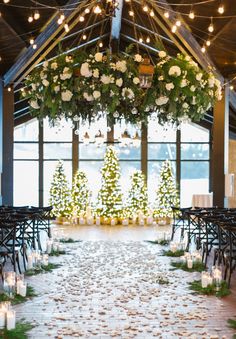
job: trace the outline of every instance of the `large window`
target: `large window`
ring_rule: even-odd
[[[126,198],[129,187],[129,177],[135,169],[147,169],[147,180],[150,204],[152,204],[155,199],[161,165],[167,159],[171,162],[173,173],[181,193],[181,206],[190,206],[193,193],[205,193],[209,191],[210,150],[209,137],[209,131],[197,125],[191,124],[182,125],[181,130],[176,130],[158,125],[156,121],[150,120],[147,130],[147,141],[139,128],[122,122],[115,125],[112,129],[107,126],[106,118],[88,124],[79,123],[79,133],[74,134],[71,123],[63,120],[59,126],[51,126],[46,118],[41,126],[37,120],[32,120],[15,128],[14,139],[14,205],[48,205],[50,185],[58,160],[63,160],[66,175],[70,185],[72,181],[72,174],[78,168],[86,172],[92,194],[92,199],[95,203],[101,184],[101,169],[107,144],[112,143],[116,149],[120,160],[121,172],[121,186]],[[121,142],[121,135],[125,132],[132,137],[137,137],[135,145],[128,143]]]

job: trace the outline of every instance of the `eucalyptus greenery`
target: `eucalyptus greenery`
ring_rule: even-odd
[[[223,280],[218,288],[215,284],[210,285],[205,288],[202,287],[201,282],[200,280],[196,280],[194,281],[189,283],[189,288],[198,294],[210,295],[214,295],[218,297],[224,297],[230,294],[231,292],[227,285],[228,284],[224,281]]]
[[[178,54],[176,58],[172,58],[164,51],[160,51],[154,66],[154,74],[151,87],[147,89],[140,87],[139,68],[143,61],[143,56],[133,53],[131,45],[125,53],[113,55],[108,51],[103,54],[99,52],[78,52],[72,55],[67,55],[61,51],[59,56],[36,67],[25,81],[25,87],[21,93],[23,97],[29,99],[31,113],[40,119],[48,117],[53,125],[62,118],[71,119],[74,124],[81,120],[93,121],[94,117],[98,118],[105,114],[111,123],[123,119],[131,123],[136,124],[140,122],[147,123],[149,116],[154,115],[160,124],[170,123],[178,125],[185,120],[199,121],[221,96],[221,84],[214,76],[211,70],[207,71],[202,69],[188,56]]]

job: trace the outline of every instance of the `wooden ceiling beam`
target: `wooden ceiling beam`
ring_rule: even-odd
[[[24,77],[30,73],[30,72],[37,64],[40,61],[56,46],[61,38],[66,35],[63,25],[58,25],[56,16],[54,16],[53,20],[50,22],[43,32],[39,35],[35,41],[36,46],[37,44],[37,49],[34,50],[31,46],[21,55],[15,63],[8,71],[4,76],[4,85],[6,86],[15,81],[20,82]],[[75,6],[73,9],[67,8],[63,10],[65,17],[65,22],[70,22],[76,15],[85,4],[84,2],[78,2],[78,0],[69,0],[67,4],[71,6]],[[76,20],[74,20],[70,26],[74,28]]]

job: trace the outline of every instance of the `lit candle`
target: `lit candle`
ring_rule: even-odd
[[[177,244],[175,242],[171,242],[170,245],[170,251],[174,253],[177,251]]]
[[[201,277],[201,284],[202,288],[206,288],[208,285],[208,279],[209,275],[208,272],[202,272]]]
[[[19,285],[19,293],[17,293],[23,297],[26,297],[27,291],[27,286],[25,282],[25,285],[22,281]]]
[[[96,225],[99,226],[100,226],[101,222],[100,217],[98,215],[96,218]]]
[[[128,226],[129,224],[129,222],[127,218],[126,218],[122,220],[122,225],[124,226]]]
[[[192,269],[193,267],[193,262],[192,258],[188,258],[187,261],[187,267],[188,269]]]
[[[139,219],[139,225],[142,226],[144,225],[144,219]]]
[[[53,251],[58,251],[59,244],[56,240],[55,243],[54,241],[52,245]]]
[[[16,319],[15,311],[13,310],[8,310],[6,315],[7,323],[7,330],[11,330],[15,329],[15,325]]]
[[[132,220],[132,224],[135,225],[136,224],[137,216],[133,216]]]
[[[79,218],[79,223],[80,225],[84,225],[85,223],[85,219],[82,217]]]
[[[5,320],[6,316],[5,318],[5,312],[2,310],[0,310],[0,327],[1,329],[5,327]]]
[[[111,222],[111,226],[115,226],[116,224],[115,218],[114,220],[112,217],[110,224]]]
[[[91,217],[87,217],[87,224],[89,225],[93,225],[94,223],[94,218],[90,216]]]
[[[153,218],[150,214],[147,218],[147,225],[152,225],[153,223]]]
[[[208,286],[211,285],[212,285],[213,281],[213,279],[209,274],[208,279]]]
[[[48,266],[48,254],[44,254],[43,257],[42,262],[44,266]]]
[[[51,254],[52,250],[52,240],[48,240],[46,246],[47,244],[46,250],[47,254]]]
[[[91,216],[91,207],[89,206],[87,206],[86,210],[86,214],[87,218],[90,218]]]

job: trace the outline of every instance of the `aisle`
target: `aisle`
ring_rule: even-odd
[[[186,282],[198,277],[198,273],[188,273],[181,271],[170,271],[169,258],[161,256],[162,247],[142,241],[129,241],[111,240],[84,241],[68,245],[71,252],[56,259],[63,266],[49,274],[31,277],[28,282],[38,291],[39,296],[23,305],[17,307],[18,317],[25,317],[27,321],[35,321],[36,326],[30,333],[30,338],[115,338],[195,338],[232,338],[232,331],[227,328],[226,322],[230,313],[233,317],[236,312],[234,304],[235,300],[235,295],[227,299],[206,298],[202,296],[193,296],[187,286]],[[160,284],[166,281],[170,284]]]

